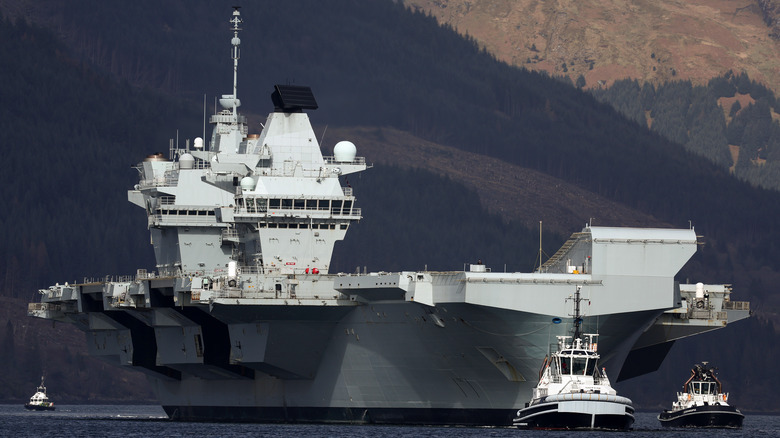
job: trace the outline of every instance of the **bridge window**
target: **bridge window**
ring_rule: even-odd
[[[560,358],[560,368],[561,374],[566,375],[570,374],[571,370],[571,360],[570,358],[562,357],[564,358]]]
[[[587,368],[585,374],[586,375],[594,376],[596,371],[597,360],[595,359],[589,359],[588,361]]]
[[[574,358],[573,361],[572,374],[577,375],[585,375],[587,360],[588,359],[582,358]]]

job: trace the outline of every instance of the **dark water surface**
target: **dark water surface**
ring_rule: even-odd
[[[742,429],[735,430],[689,429],[664,429],[660,425],[654,412],[637,413],[633,432],[574,432],[552,431],[521,431],[510,428],[422,427],[400,426],[248,424],[170,422],[159,406],[95,405],[60,405],[54,412],[33,412],[25,410],[22,405],[0,405],[0,437],[248,437],[346,437],[351,438],[444,437],[451,438],[474,437],[561,437],[566,436],[589,437],[607,436],[611,438],[628,437],[636,438],[647,437],[665,438],[670,437],[718,438],[723,437],[780,437],[780,416],[747,415]]]

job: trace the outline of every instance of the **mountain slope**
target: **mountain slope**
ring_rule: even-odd
[[[493,158],[426,141],[404,132],[389,128],[369,128],[365,127],[339,128],[329,127],[328,137],[349,139],[359,145],[361,154],[380,164],[424,169],[450,178],[461,183],[475,191],[479,196],[484,207],[490,212],[499,215],[507,221],[517,221],[530,229],[537,228],[541,220],[544,228],[563,236],[579,230],[590,220],[594,225],[615,226],[667,227],[672,226],[645,213],[632,209],[562,180],[533,170]]]
[[[434,15],[439,21],[473,37],[491,53],[507,63],[570,77],[573,82],[582,74],[588,87],[611,84],[616,79],[633,78],[643,82],[662,83],[674,79],[689,79],[696,84],[704,84],[711,78],[732,70],[738,73],[743,71],[778,92],[780,88],[780,41],[777,31],[777,2],[748,0],[696,0],[681,2],[672,0],[598,1],[594,0],[541,2],[534,0],[404,0],[405,4]]]

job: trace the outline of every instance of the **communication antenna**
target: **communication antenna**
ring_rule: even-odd
[[[543,256],[544,256],[548,255],[543,251],[542,246],[542,221],[539,221],[539,249],[537,257],[538,263],[538,272],[541,272],[541,270],[543,263]],[[536,263],[534,263],[535,268],[536,267]]]

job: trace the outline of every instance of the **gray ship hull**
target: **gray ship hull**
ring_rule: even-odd
[[[283,333],[284,352],[264,363],[242,362],[242,366],[257,370],[254,379],[206,379],[182,373],[181,380],[151,379],[164,409],[172,419],[195,421],[327,422],[414,424],[511,425],[515,412],[524,406],[538,377],[538,369],[552,340],[566,331],[565,325],[554,324],[551,316],[461,304],[438,306],[433,310],[415,303],[378,303],[354,308],[337,321],[312,325],[310,314],[305,321],[283,319],[252,324],[261,331]],[[601,318],[600,325],[622,327],[620,333],[636,332],[654,320],[658,313],[638,312]],[[262,333],[246,336],[246,324],[232,324],[244,333],[242,339],[222,340],[223,344],[240,342],[247,358],[253,355],[251,345],[268,347],[269,337]],[[602,353],[617,359],[627,353],[623,336],[602,335],[601,346]],[[298,368],[299,378],[289,378],[301,350],[309,351],[308,363],[320,359],[315,370]],[[273,377],[270,362],[277,364],[277,370],[286,369],[285,378]],[[215,309],[216,313],[232,313],[227,309]],[[276,309],[254,309],[259,313]],[[177,343],[170,338],[163,343]]]

